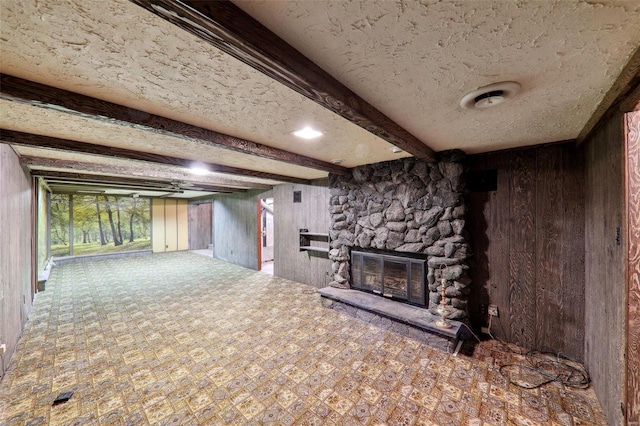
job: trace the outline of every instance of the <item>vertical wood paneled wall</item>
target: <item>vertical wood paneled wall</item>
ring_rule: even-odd
[[[207,249],[208,245],[212,243],[212,202],[205,202],[207,203],[189,204],[188,208],[189,220],[189,249],[192,250]]]
[[[260,198],[267,198],[271,196],[271,191],[252,190],[242,193],[216,196],[213,202],[213,235],[214,257],[235,264],[256,270],[258,269],[258,202]]]
[[[594,388],[609,422],[613,424],[622,424],[623,420],[621,411],[624,363],[623,358],[623,340],[625,316],[624,250],[623,219],[624,188],[623,171],[623,142],[622,117],[618,114],[585,143],[586,155],[586,172],[585,176],[586,206],[585,241],[586,260],[585,271],[585,362],[592,377]]]
[[[33,281],[31,252],[32,254],[32,226],[31,222],[32,206],[32,191],[31,180],[24,172],[21,167],[17,156],[8,145],[0,144],[0,307],[0,343],[7,344],[7,351],[3,357],[4,365],[0,365],[0,373],[4,374],[32,307],[32,291]]]
[[[498,306],[500,318],[492,323],[492,333],[499,338],[531,349],[560,351],[580,361],[584,357],[584,156],[582,151],[567,144],[470,156],[469,170],[474,171],[497,169],[497,191],[485,192],[473,192],[468,195],[467,227],[474,256],[471,260],[470,274],[473,280],[469,306],[472,323],[478,328],[488,323],[487,306],[492,303]]]
[[[628,228],[627,233],[627,257],[628,261],[627,290],[627,347],[626,388],[626,412],[628,424],[640,424],[640,111],[634,111],[625,115],[625,128],[626,138],[625,143],[626,179],[625,192],[626,190],[625,201]]]
[[[331,263],[326,253],[304,252],[299,252],[299,229],[307,229],[311,232],[328,233],[330,224],[329,203],[329,190],[327,186],[293,185],[280,185],[274,188],[274,275],[320,288],[327,286],[330,281]],[[301,191],[301,203],[293,203],[293,191]]]

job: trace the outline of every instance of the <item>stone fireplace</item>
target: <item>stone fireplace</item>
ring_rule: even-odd
[[[469,248],[465,234],[465,218],[463,164],[464,154],[459,151],[440,152],[439,162],[429,163],[412,158],[356,167],[347,175],[329,174],[331,226],[329,232],[333,279],[330,285],[334,287],[359,289],[430,308],[433,313],[442,297],[442,283],[444,279],[447,301],[453,308],[449,319],[466,319],[470,279],[467,275],[467,260]],[[378,274],[385,271],[394,272],[393,278]],[[415,283],[422,270],[422,285]]]

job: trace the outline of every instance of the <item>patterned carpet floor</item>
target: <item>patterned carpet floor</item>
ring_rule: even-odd
[[[34,309],[12,361],[0,385],[0,424],[5,425],[352,425],[535,425],[581,425],[606,423],[592,390],[574,390],[555,383],[529,391],[511,384],[500,374],[499,365],[523,360],[492,340],[476,345],[471,355],[454,356],[323,307],[314,288],[186,252],[56,266],[44,292],[37,294]],[[75,392],[68,402],[51,405],[58,394],[65,391]]]

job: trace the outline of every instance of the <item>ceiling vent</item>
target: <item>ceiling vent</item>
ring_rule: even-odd
[[[465,95],[460,102],[460,106],[466,109],[483,109],[495,106],[515,96],[519,91],[521,87],[519,83],[511,81],[491,84],[480,88]]]

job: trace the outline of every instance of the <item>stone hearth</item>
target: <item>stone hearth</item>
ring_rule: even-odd
[[[440,162],[429,163],[411,158],[353,168],[351,175],[329,175],[331,225],[329,233],[331,248],[329,256],[332,261],[333,282],[329,285],[340,288],[351,288],[350,265],[350,248],[374,249],[423,254],[427,260],[428,306],[432,313],[441,300],[442,280],[445,282],[447,303],[453,307],[450,319],[466,319],[470,279],[467,275],[469,247],[465,235],[465,218],[463,164],[464,154],[458,151],[440,153]]]
[[[444,351],[457,353],[461,342],[471,335],[463,324],[454,320],[450,320],[451,328],[444,329],[437,326],[436,321],[440,318],[421,308],[405,304],[356,290],[342,289],[331,287],[327,287],[317,290],[321,296],[323,306],[342,312],[371,324],[392,330],[400,334],[417,340]]]

